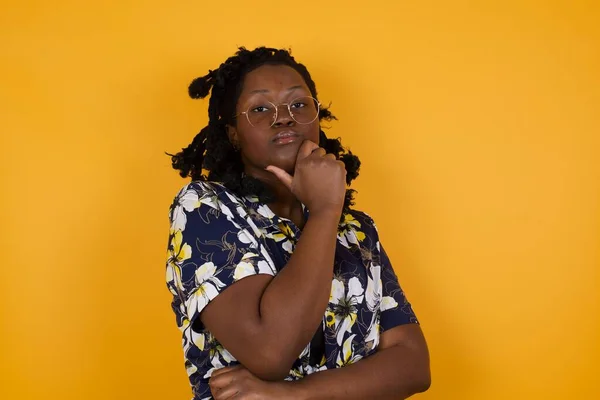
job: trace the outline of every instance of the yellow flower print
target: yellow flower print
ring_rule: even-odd
[[[369,351],[378,347],[380,339],[380,319],[378,313],[373,313],[372,319],[368,329],[367,334],[364,339],[367,351]]]
[[[349,248],[353,245],[359,245],[366,237],[365,233],[360,230],[361,226],[360,222],[354,218],[351,214],[344,214],[344,221],[339,225],[338,230],[338,239],[345,247]]]
[[[398,307],[398,304],[396,300],[391,296],[384,296],[381,302],[380,311],[384,311]]]
[[[255,270],[254,265],[249,262],[245,261],[240,261],[236,266],[236,268],[233,277],[235,282],[245,277],[256,274]]]
[[[327,310],[325,314],[325,319],[327,327],[331,328],[332,327],[335,325],[335,315],[333,311],[331,311]]]
[[[185,365],[186,367],[186,371],[188,376],[190,376],[198,371],[198,369],[195,365],[188,361]]]
[[[186,212],[191,212],[200,206],[199,196],[196,190],[190,185],[186,185],[179,193],[175,199],[171,209],[171,231],[173,232],[185,230],[187,219]]]
[[[179,290],[183,290],[181,279],[181,267],[182,263],[190,258],[192,254],[191,246],[182,242],[183,236],[181,231],[175,231],[171,238],[171,241],[168,247],[167,258],[167,265],[166,278],[167,282],[171,284]]]
[[[170,256],[171,256],[169,260],[177,264],[181,264],[184,261],[190,258],[192,253],[191,248],[187,243],[182,243],[183,236],[182,231],[176,231],[173,235],[171,242],[171,246],[169,246]]]
[[[195,280],[198,287],[190,297],[186,303],[188,317],[191,317],[196,311],[201,312],[208,303],[218,295],[220,291],[225,285],[216,275],[217,272],[215,264],[211,262],[207,262],[198,267],[195,272]]]
[[[345,332],[350,332],[357,319],[358,305],[362,303],[364,298],[364,290],[357,277],[353,277],[348,282],[348,293],[345,292],[344,282],[335,278],[332,283],[332,290],[330,296],[330,304],[327,312],[333,312],[335,318],[334,325],[337,336],[337,343],[341,346]]]
[[[208,351],[208,355],[212,368],[210,368],[204,376],[204,378],[209,378],[215,370],[220,369],[230,364],[236,360],[215,338],[215,337],[209,333],[205,339],[204,345],[204,349]]]
[[[275,240],[276,242],[280,243],[283,249],[290,254],[292,254],[294,246],[290,238],[294,238],[294,233],[288,224],[282,222],[278,224],[280,232],[272,233],[267,234],[266,236],[271,239]]]
[[[261,259],[257,253],[250,252],[246,252],[239,263],[237,264],[233,275],[234,281],[237,281],[245,277],[259,273],[262,274],[274,275],[274,271],[269,264],[269,262]],[[257,270],[257,266],[258,268],[258,273]]]
[[[352,343],[354,338],[357,334],[353,334],[345,340],[341,350],[338,354],[336,364],[339,368],[359,361],[363,357],[359,354],[354,354],[354,347]]]
[[[192,329],[190,329],[192,342],[202,351],[204,351],[205,345],[205,335],[202,333],[198,333],[196,332]]]
[[[288,224],[282,223],[277,224],[283,233],[285,235],[288,237],[293,237],[294,235],[293,231],[292,230]]]

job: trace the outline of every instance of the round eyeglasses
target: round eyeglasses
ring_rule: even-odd
[[[303,96],[294,99],[287,103],[283,103],[276,105],[266,100],[257,101],[251,104],[247,110],[236,115],[236,117],[243,114],[245,115],[250,125],[254,127],[268,128],[272,126],[278,121],[279,106],[287,106],[287,109],[292,119],[299,124],[309,124],[316,120],[319,114],[320,108],[320,104],[315,98],[308,96]]]

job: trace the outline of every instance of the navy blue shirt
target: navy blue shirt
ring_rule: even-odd
[[[207,304],[233,283],[248,276],[259,274],[276,275],[289,261],[301,233],[292,221],[276,216],[268,206],[252,196],[240,197],[218,183],[195,181],[182,188],[170,208],[170,230],[167,260],[167,285],[173,296],[172,307],[175,313],[177,324],[182,333],[186,367],[196,400],[213,399],[207,382],[214,370],[238,363],[235,359],[201,323],[199,315]],[[339,225],[330,300],[323,316],[321,343],[313,339],[313,346],[309,343],[294,363],[286,379],[295,380],[315,372],[345,366],[366,357],[377,349],[381,333],[400,324],[419,323],[400,286],[397,277],[379,240],[377,229],[372,219],[365,213],[352,210]],[[304,216],[309,217],[308,209]]]

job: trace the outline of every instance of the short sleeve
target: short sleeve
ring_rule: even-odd
[[[261,241],[257,231],[246,221],[243,205],[228,193],[214,191],[212,184],[201,182],[193,182],[182,189],[175,199],[170,210],[170,230],[167,261],[167,285],[174,296],[174,310],[180,314],[180,328],[187,323],[193,323],[206,305],[232,284],[248,276],[259,274],[275,275],[276,270],[270,257]]]
[[[367,213],[362,213],[365,224],[372,228],[366,230],[367,234],[367,245],[373,257],[373,261],[375,265],[379,265],[381,284],[380,292],[381,300],[379,304],[380,317],[379,324],[381,333],[396,326],[414,323],[419,323],[415,314],[398,281],[398,277],[386,252],[382,245],[376,225],[372,218]]]
[[[396,326],[411,323],[419,323],[410,303],[406,297],[400,285],[396,274],[386,253],[384,248],[379,243],[380,253],[382,287],[382,295],[380,321],[381,333]]]

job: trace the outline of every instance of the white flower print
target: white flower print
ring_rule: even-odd
[[[190,329],[191,333],[191,339],[195,346],[199,348],[202,352],[204,350],[205,344],[205,336],[204,334],[195,332],[193,329]]]
[[[229,207],[227,206],[223,203],[219,203],[220,209],[220,210],[222,213],[222,214],[226,215],[229,220],[233,220],[234,218],[234,216]]]
[[[254,253],[248,252],[243,256],[241,261],[235,266],[235,272],[233,273],[233,277],[234,281],[239,281],[239,280],[248,276],[256,274],[256,269],[255,271],[254,266],[250,260],[254,257],[257,257],[258,255]]]
[[[376,312],[379,307],[382,296],[381,273],[381,267],[377,265],[371,264],[370,268],[371,276],[368,276],[368,280],[365,295],[366,302],[370,311]]]
[[[201,204],[207,205],[213,209],[219,210],[220,206],[219,207],[220,202],[216,194],[212,191],[204,191],[201,196],[199,200]]]
[[[259,273],[263,274],[274,275],[276,274],[276,272],[269,264],[269,263],[263,260],[259,260],[257,264],[258,265]]]
[[[192,254],[192,248],[187,243],[183,243],[183,235],[181,231],[176,231],[171,237],[171,241],[168,249],[168,253],[166,273],[166,281],[171,284],[170,289],[174,295],[177,295],[184,289],[181,281],[181,268],[184,261],[190,259]]]
[[[239,241],[244,244],[250,244],[253,246],[251,247],[256,247],[256,238],[247,230],[249,229],[242,229],[237,232],[238,239]]]
[[[344,214],[344,221],[340,225],[338,235],[338,240],[344,247],[349,248],[353,246],[359,246],[366,236],[363,232],[358,229],[361,228],[361,223],[357,220],[350,214]]]
[[[269,219],[273,219],[273,218],[275,215],[270,208],[266,205],[263,204],[257,207],[257,211],[260,215]]]
[[[197,311],[199,312],[203,310],[206,305],[219,294],[220,289],[222,289],[226,285],[215,276],[216,270],[216,266],[211,262],[207,262],[196,269],[195,276],[196,282],[199,286],[186,302],[186,306],[188,311],[188,317],[192,316]]]
[[[270,270],[271,270],[273,275],[277,272],[273,261],[269,253],[265,247],[261,244],[259,245],[261,254],[266,261]],[[260,262],[259,263],[259,267],[261,267]]]
[[[302,364],[291,370],[289,374],[285,379],[291,381],[301,379],[313,373],[327,370],[327,364],[323,364],[322,366],[318,367],[307,364]]]
[[[391,296],[384,296],[382,299],[380,307],[380,311],[385,311],[394,308],[396,308],[398,305],[397,301]]]
[[[197,372],[198,369],[197,368],[194,364],[191,363],[187,365],[186,371],[188,375],[189,376],[190,376],[196,372]]]
[[[209,356],[212,367],[208,370],[204,376],[204,378],[210,378],[215,370],[223,368],[231,363],[236,360],[226,349],[213,338],[211,337],[209,346],[210,346]],[[225,363],[225,366],[221,361],[222,359]]]
[[[214,371],[236,363],[235,359],[211,333],[197,319],[201,311],[228,286],[251,275],[264,274],[275,276],[293,253],[297,239],[291,221],[278,216],[255,195],[241,197],[218,182],[196,181],[185,186],[177,195],[171,206],[166,278],[173,296],[172,303],[180,330],[186,368],[192,383],[195,398],[208,400],[211,396],[208,381]],[[371,218],[359,211],[354,211],[344,217],[338,227],[335,273],[331,277],[331,293],[324,320],[325,352],[324,364],[309,364],[310,343],[295,361],[285,380],[296,380],[329,368],[344,367],[372,354],[379,347],[381,331],[397,324],[411,321],[415,318],[402,308],[406,301],[389,264],[383,264],[382,246]]]
[[[234,282],[247,276],[256,274],[256,266],[258,266],[258,273],[262,274],[275,275],[276,272],[267,261],[260,259],[258,254],[251,252],[246,252],[243,257],[241,261],[237,264],[234,274]],[[258,259],[258,262],[253,262],[253,259]]]
[[[242,204],[237,197],[232,194],[229,192],[225,192],[226,195],[233,204],[237,206],[241,206]]]
[[[196,283],[201,285],[207,282],[212,283],[220,289],[223,285],[223,284],[218,278],[214,276],[216,272],[216,265],[212,262],[207,262],[198,267],[195,272]]]
[[[272,239],[279,243],[284,250],[290,254],[294,253],[293,252],[294,244],[288,239],[295,236],[293,231],[288,224],[280,223],[279,226],[280,231],[278,232],[270,233],[266,234],[266,238]]]
[[[365,340],[365,344],[371,342],[371,348],[377,348],[379,341],[379,312],[382,296],[381,266],[375,265],[371,263],[367,286],[365,294],[365,298],[368,309],[373,313],[371,319]]]
[[[262,232],[256,225],[250,216],[247,216],[245,220],[247,222],[255,236],[259,237],[262,236]]]
[[[362,359],[362,355],[354,353],[354,349],[353,340],[356,335],[357,334],[353,334],[347,338],[344,342],[342,349],[338,353],[336,364],[339,368],[356,362]]]
[[[234,277],[234,281],[237,281],[251,275],[252,275],[256,274],[254,266],[249,262],[241,260],[236,266],[235,271],[233,277]],[[243,257],[246,258],[246,255]]]
[[[172,210],[172,216],[171,231],[184,231],[187,221],[186,212],[190,212],[199,207],[200,206],[199,197],[197,191],[188,185],[181,190],[175,200],[175,204]]]
[[[380,301],[379,306],[380,311],[385,311],[389,309],[396,308],[398,305],[397,301],[391,296],[382,296],[382,291],[380,273],[381,267],[377,265],[378,271],[373,270],[377,266],[371,265],[371,271],[373,278],[375,287],[378,291]],[[372,312],[377,307],[371,308],[374,303],[369,303],[369,293],[367,293],[367,301]],[[380,241],[377,241],[375,246],[378,252],[381,252],[381,248]],[[375,282],[375,276],[376,272],[379,275],[378,282]],[[371,280],[368,282],[371,283]],[[366,291],[369,292],[369,289]]]
[[[334,279],[332,283],[332,290],[330,296],[330,307],[326,313],[327,317],[328,325],[334,325],[337,335],[337,342],[341,347],[343,339],[345,333],[350,331],[357,318],[358,305],[363,302],[364,294],[364,290],[357,277],[352,277],[348,282],[348,292],[345,294],[344,282],[338,279]]]
[[[368,348],[372,349],[376,349],[379,345],[380,333],[380,316],[379,312],[374,312],[365,338],[365,344],[369,344]]]

